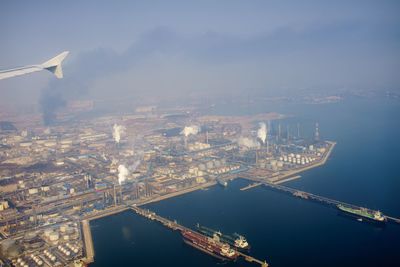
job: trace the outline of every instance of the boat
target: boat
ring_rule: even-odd
[[[216,179],[218,183],[224,187],[227,187],[228,184],[226,180],[222,179],[221,177],[217,177],[217,179]]]
[[[194,232],[187,230],[183,230],[182,233],[183,239],[185,243],[210,255],[222,260],[236,260],[239,255],[237,251],[231,248],[229,244],[221,242],[212,238],[199,234],[201,233]]]
[[[233,246],[238,249],[242,250],[246,250],[250,249],[250,246],[245,237],[236,233],[232,236],[227,235],[223,234],[219,231],[214,230],[204,226],[197,224],[196,227],[198,232],[207,235],[207,236],[219,241],[225,242]]]
[[[356,217],[362,220],[363,218],[369,221],[380,223],[385,223],[387,220],[386,216],[385,216],[379,211],[375,211],[364,208],[354,208],[348,207],[340,204],[336,207],[340,210],[346,213]]]

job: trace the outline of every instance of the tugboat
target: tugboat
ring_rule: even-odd
[[[219,231],[214,230],[204,226],[198,224],[196,225],[197,231],[210,237],[216,240],[228,243],[229,244],[240,250],[249,250],[250,246],[245,237],[236,233],[231,236],[223,234]]]

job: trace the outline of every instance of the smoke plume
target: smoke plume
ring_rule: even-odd
[[[258,148],[260,145],[256,140],[248,138],[249,137],[240,137],[238,141],[238,144],[243,147],[250,148]]]
[[[129,166],[129,171],[134,172],[135,172],[138,166],[139,166],[141,162],[140,158],[139,160],[136,160],[133,164]]]
[[[114,124],[113,129],[113,134],[112,134],[114,139],[117,144],[120,143],[122,133],[125,131],[125,127],[121,125]]]
[[[200,127],[199,127],[195,125],[190,125],[192,126],[185,126],[183,130],[181,131],[181,135],[182,134],[186,137],[188,137],[190,135],[195,135],[200,131]]]
[[[259,124],[260,127],[257,132],[257,137],[260,138],[264,145],[267,137],[267,128],[265,123],[263,122]]]
[[[123,165],[119,165],[118,168],[118,181],[120,185],[125,181],[129,173],[128,169]]]

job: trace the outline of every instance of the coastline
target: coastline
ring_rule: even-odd
[[[90,225],[90,221],[98,219],[119,213],[131,209],[128,204],[127,206],[115,206],[111,208],[98,213],[87,216],[82,220],[83,240],[86,254],[83,261],[86,265],[94,262],[95,253],[94,248],[93,241],[91,233]],[[318,167],[324,165],[327,161],[333,150],[337,142],[325,141],[330,144],[329,149],[325,153],[322,159],[318,161],[311,165],[291,171],[289,171],[277,177],[275,177],[273,183],[275,184],[279,184],[298,179],[302,176],[296,175],[307,170]],[[168,194],[159,196],[152,199],[144,200],[143,202],[135,203],[130,203],[140,206],[160,201],[182,195],[202,189],[204,189],[215,185],[218,183],[215,181],[211,181],[206,183],[195,186],[182,190]],[[255,183],[239,190],[245,190],[253,188],[262,184],[260,183]],[[251,177],[244,177],[235,175],[234,177],[230,177],[230,180],[240,178],[252,181]]]

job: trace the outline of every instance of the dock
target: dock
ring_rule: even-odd
[[[276,182],[275,183],[275,184],[279,184],[294,180],[301,178],[301,177],[300,175],[296,175],[296,176],[289,177],[278,181]]]
[[[249,190],[249,189],[257,187],[261,185],[262,185],[262,183],[258,183],[257,182],[250,184],[242,188],[239,189],[242,191]]]
[[[86,257],[84,261],[86,264],[93,263],[94,261],[94,249],[92,237],[90,227],[89,221],[87,220],[83,220],[82,223],[83,238],[85,246],[84,247]]]
[[[263,184],[259,182],[255,182],[253,183],[248,185],[242,188],[239,189],[242,191],[243,191],[251,189],[259,186]],[[274,184],[278,184],[290,181],[297,179],[298,179],[302,176],[298,175],[296,176],[290,177],[282,180],[278,180],[280,181],[274,183]]]
[[[149,210],[146,210],[134,205],[132,205],[129,207],[139,215],[143,216],[151,220],[156,221],[160,223],[168,228],[173,230],[176,231],[185,231],[183,230],[189,231],[196,232],[180,224],[175,221],[172,221],[161,216],[156,214],[156,213]],[[249,262],[253,262],[260,265],[262,267],[268,267],[268,265],[266,261],[262,261],[244,253],[239,251],[236,252],[247,261]]]
[[[363,208],[371,212],[377,212],[377,210],[374,210],[363,207],[348,203],[342,201],[336,200],[322,196],[292,188],[264,180],[256,178],[245,178],[247,179],[263,185],[269,188],[279,191],[287,193],[305,200],[309,200],[321,203],[326,205],[333,206],[341,205],[347,207],[355,209],[359,209]],[[400,218],[391,217],[391,216],[384,215],[388,221],[400,224]]]

